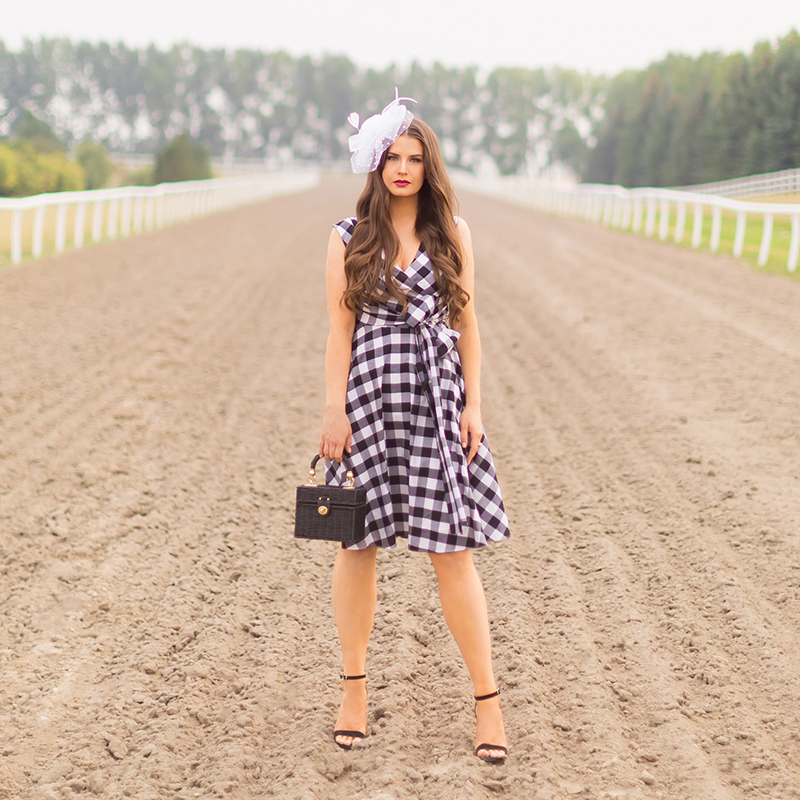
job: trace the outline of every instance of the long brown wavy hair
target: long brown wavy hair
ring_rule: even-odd
[[[356,204],[357,222],[351,239],[345,250],[345,272],[348,284],[341,300],[346,307],[356,310],[387,300],[387,294],[402,304],[404,311],[407,306],[407,298],[394,279],[393,267],[399,260],[400,245],[392,224],[390,212],[391,194],[381,178],[388,149],[384,153],[377,169],[368,175],[366,185]],[[447,306],[450,324],[457,320],[470,298],[458,282],[464,267],[463,253],[454,218],[455,199],[451,183],[445,169],[437,138],[432,129],[421,120],[415,118],[405,134],[421,141],[423,150],[424,181],[418,196],[416,233],[432,265],[443,304]],[[381,273],[384,277],[385,289],[380,285]]]

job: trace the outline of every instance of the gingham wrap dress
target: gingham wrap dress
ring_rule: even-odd
[[[362,549],[372,545],[396,547],[396,536],[407,537],[409,550],[441,553],[479,547],[509,537],[508,523],[490,452],[484,438],[472,463],[467,466],[467,453],[461,445],[460,418],[465,399],[464,382],[456,343],[460,334],[447,326],[447,311],[441,304],[432,264],[421,248],[407,270],[395,266],[394,277],[407,296],[407,311],[393,298],[361,310],[356,318],[345,408],[352,427],[351,458],[356,484],[367,489],[366,537],[348,548]],[[347,466],[329,461],[326,482],[343,486]],[[355,228],[356,218],[347,218],[334,226],[347,245]]]

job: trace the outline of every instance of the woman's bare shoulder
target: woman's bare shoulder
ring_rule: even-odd
[[[457,216],[455,218],[456,227],[462,239],[468,241],[471,239],[471,234],[470,229],[466,221],[463,217]]]

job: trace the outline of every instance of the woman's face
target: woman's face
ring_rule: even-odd
[[[400,197],[416,195],[422,187],[424,181],[423,146],[420,140],[403,134],[390,146],[386,154],[382,174],[383,182],[393,196]]]

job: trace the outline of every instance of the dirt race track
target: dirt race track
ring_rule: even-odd
[[[350,213],[362,181],[337,177],[313,191],[0,272],[0,798],[332,798],[336,800],[634,798],[710,800],[800,798],[800,282],[754,273],[732,261],[473,196],[461,198],[475,240],[484,356],[484,419],[507,500],[513,539],[476,554],[487,591],[512,756],[504,767],[486,766],[471,754],[474,719],[469,680],[442,620],[431,562],[402,548],[379,557],[379,609],[369,658],[370,736],[356,752],[340,752],[329,737],[340,695],[337,645],[328,599],[335,546],[292,539],[293,493],[316,446],[323,396],[324,256],[330,223]]]

